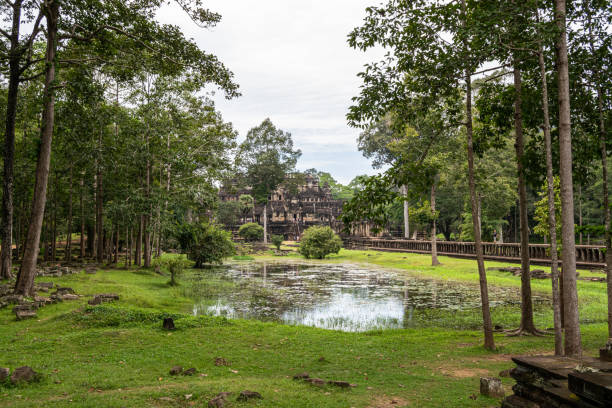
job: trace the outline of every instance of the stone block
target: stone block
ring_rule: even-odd
[[[500,378],[492,377],[484,377],[480,379],[480,393],[486,396],[496,398],[505,397],[505,392],[503,388],[502,382]]]

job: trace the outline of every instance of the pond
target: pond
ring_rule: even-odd
[[[196,272],[189,277],[191,281],[186,290],[195,301],[192,313],[227,317],[280,322],[293,325],[304,325],[343,331],[364,331],[382,329],[417,327],[430,324],[434,316],[444,315],[448,318],[466,312],[474,316],[477,322],[480,315],[480,294],[478,286],[470,284],[413,277],[401,277],[395,272],[374,267],[352,264],[326,264],[301,262],[277,263],[248,262],[231,264]],[[491,307],[520,304],[519,294],[516,288],[490,287]],[[535,297],[535,304],[548,303],[546,299]]]

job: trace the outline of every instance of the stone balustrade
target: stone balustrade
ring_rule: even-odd
[[[390,239],[359,237],[345,237],[345,247],[353,249],[373,249],[394,252],[431,253],[431,241],[410,240],[402,239]],[[520,262],[521,256],[521,250],[520,243],[499,243],[483,242],[483,250],[485,259],[514,262]],[[605,246],[576,245],[576,252],[577,266],[584,268],[603,268],[605,264]],[[459,242],[437,241],[437,250],[439,255],[470,258],[476,258],[475,242]],[[550,246],[545,244],[529,244],[529,256],[533,264],[550,264]]]

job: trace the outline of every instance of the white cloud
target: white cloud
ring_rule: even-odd
[[[266,0],[257,2],[250,0],[207,0],[207,7],[221,14],[223,19],[217,27],[208,30],[197,28],[177,6],[166,6],[158,15],[159,21],[178,25],[205,50],[216,55],[235,75],[243,96],[227,102],[219,92],[214,98],[225,119],[233,123],[243,138],[249,129],[268,117],[279,127],[292,133],[295,145],[303,150],[304,154],[299,164],[300,168],[316,167],[330,172],[339,180],[346,183],[358,174],[373,173],[368,161],[357,151],[356,140],[359,130],[348,128],[345,117],[352,97],[359,93],[360,80],[356,75],[366,62],[381,58],[381,52],[364,53],[350,48],[347,43],[347,35],[355,27],[361,24],[367,6],[372,5],[376,0]]]

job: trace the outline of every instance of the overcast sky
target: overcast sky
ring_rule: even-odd
[[[376,0],[209,0],[205,3],[211,10],[220,13],[223,19],[217,27],[207,30],[196,27],[177,7],[166,7],[159,15],[160,21],[179,25],[188,37],[193,37],[201,48],[216,55],[234,74],[243,96],[227,102],[220,94],[214,98],[226,121],[232,122],[243,139],[250,129],[269,117],[276,126],[291,133],[295,144],[304,153],[297,166],[302,170],[313,167],[329,172],[339,181],[345,184],[358,174],[374,174],[370,164],[357,149],[356,140],[360,131],[348,127],[345,118],[352,97],[359,93],[360,80],[356,76],[365,63],[380,58],[382,53],[363,53],[348,47],[346,40],[351,29],[361,24],[367,6],[378,3]]]

